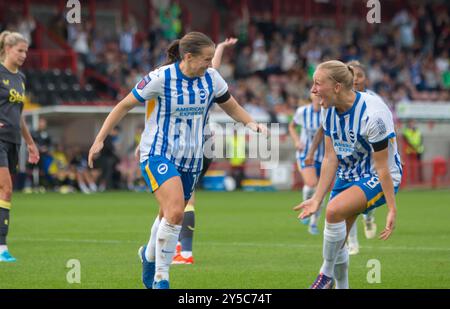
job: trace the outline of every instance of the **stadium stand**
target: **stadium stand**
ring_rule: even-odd
[[[64,1],[31,0],[11,3],[0,0],[1,28],[21,31],[33,41],[25,68],[31,100],[43,107],[56,105],[83,106],[111,105],[130,90],[143,75],[163,61],[166,48],[170,41],[191,30],[205,31],[217,42],[229,36],[239,37],[238,45],[225,53],[220,71],[229,84],[233,95],[251,112],[284,124],[289,120],[298,105],[308,99],[312,73],[317,63],[327,59],[358,60],[367,66],[369,72],[370,88],[381,95],[393,111],[398,110],[398,104],[413,104],[417,101],[450,104],[450,66],[449,61],[450,39],[450,24],[449,3],[445,1],[428,1],[426,5],[415,1],[383,1],[380,24],[370,24],[366,22],[367,7],[356,1],[293,1],[222,0],[216,1],[108,1],[104,0],[90,1],[83,7],[81,24],[69,24],[64,21],[66,10]],[[428,164],[437,154],[448,158],[448,149],[441,153],[428,152],[432,147],[427,146],[423,164]],[[197,19],[192,19],[192,11],[206,13]],[[406,119],[397,119],[399,128]],[[423,122],[419,125],[426,131],[427,122]],[[21,20],[14,16],[27,16]],[[431,185],[432,176],[426,178]]]

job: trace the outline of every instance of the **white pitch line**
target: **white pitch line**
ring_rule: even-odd
[[[322,248],[322,245],[307,244],[295,243],[297,244],[275,243],[264,243],[242,242],[225,243],[219,242],[201,242],[197,241],[196,245],[212,247],[210,246],[220,246],[233,247],[237,246],[242,247],[279,247],[302,248]],[[117,244],[126,243],[139,245],[139,242],[130,240],[109,240],[87,239],[54,238],[56,239],[48,238],[9,238],[13,241],[46,242],[59,242],[82,243],[111,244]],[[361,249],[378,250],[407,251],[439,251],[450,252],[450,248],[434,247],[416,247],[398,246],[394,247],[384,246],[360,246]]]

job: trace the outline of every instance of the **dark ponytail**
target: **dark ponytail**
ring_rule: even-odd
[[[180,40],[178,39],[171,42],[166,51],[166,62],[162,65],[166,65],[171,64],[177,61],[181,60],[180,52],[179,50]]]
[[[203,48],[212,46],[213,47],[215,46],[214,42],[206,35],[202,33],[198,32],[189,32],[180,39],[175,40],[171,42],[166,51],[166,55],[167,57],[166,61],[162,66],[171,64],[177,61],[181,61],[186,53],[190,53],[194,55],[198,55],[201,54]]]

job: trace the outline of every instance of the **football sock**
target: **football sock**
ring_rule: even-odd
[[[187,259],[188,258],[192,256],[192,251],[181,251],[181,253],[180,253],[182,257]]]
[[[348,240],[349,244],[357,246],[358,245],[357,230],[357,222],[355,221],[349,232]]]
[[[195,210],[193,205],[188,204],[185,209],[183,222],[180,234],[181,251],[184,252],[191,252],[192,256],[193,238],[195,226]]]
[[[314,187],[310,187],[306,185],[304,185],[302,190],[303,196],[303,201],[305,201],[313,196],[315,192],[315,188]]]
[[[169,267],[172,261],[175,251],[178,239],[181,229],[181,225],[176,225],[168,223],[166,219],[162,217],[158,230],[157,234],[156,251],[155,266],[156,270],[155,277],[155,281],[165,280],[169,280]]]
[[[349,256],[347,246],[343,245],[345,246],[339,250],[336,260],[334,268],[334,278],[336,281],[336,288],[339,289],[348,289],[349,287],[348,276],[349,260]]]
[[[373,220],[374,216],[374,211],[372,210],[370,211],[366,214],[363,214],[363,218],[366,222],[369,221]]]
[[[147,262],[151,262],[155,261],[155,257],[156,241],[158,229],[160,222],[159,216],[157,216],[152,226],[151,231],[150,238],[146,248],[145,255]]]
[[[336,223],[330,223],[325,220],[324,238],[323,249],[323,264],[320,270],[320,272],[329,277],[333,277],[334,269],[334,265],[339,251],[344,243],[346,235],[346,225],[345,221],[340,222]]]
[[[87,185],[89,185],[89,189],[93,192],[97,192],[98,188],[95,182],[92,182]]]
[[[84,182],[79,182],[78,185],[80,189],[81,192],[86,193],[90,193],[89,189]]]

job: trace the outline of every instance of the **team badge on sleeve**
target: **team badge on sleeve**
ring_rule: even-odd
[[[387,134],[386,133],[387,131],[386,126],[384,122],[381,118],[377,118],[375,121],[376,126],[378,130],[378,134],[381,135]]]
[[[142,90],[151,80],[151,78],[147,75],[138,83],[137,88],[137,89]]]

